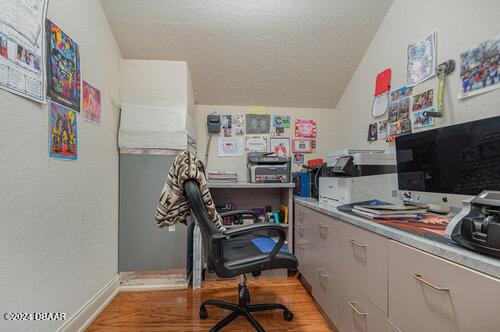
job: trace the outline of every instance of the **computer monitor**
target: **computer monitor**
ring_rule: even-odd
[[[400,136],[396,138],[396,148],[398,179],[398,189],[403,200],[417,203],[430,204],[438,204],[448,207],[461,207],[463,200],[477,195],[484,190],[500,190],[500,116],[489,118]]]

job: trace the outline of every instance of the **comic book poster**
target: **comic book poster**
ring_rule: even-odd
[[[397,136],[409,133],[411,133],[412,129],[411,124],[411,120],[409,119],[404,119],[406,120],[396,121],[398,122],[389,123],[389,129],[388,134],[386,140],[388,142],[394,142],[396,137]]]
[[[391,103],[400,99],[401,98],[410,96],[412,93],[412,89],[413,88],[404,86],[392,92],[391,91],[390,100]]]
[[[409,118],[410,104],[409,96],[404,98],[401,98],[398,103],[398,120],[402,120],[407,119]]]
[[[70,160],[77,160],[78,154],[78,125],[77,112],[53,102],[48,102],[49,112],[49,154],[51,158]]]
[[[47,49],[47,96],[53,101],[77,111],[80,112],[80,96],[81,92],[80,79],[80,69],[79,48],[77,44],[56,25],[48,19],[46,23]]]
[[[83,81],[83,95],[82,99],[83,109],[83,116],[86,121],[99,125],[101,121],[101,95],[100,91],[85,81]]]
[[[407,86],[410,87],[414,86],[434,76],[435,75],[436,59],[436,37],[437,33],[433,32],[424,39],[417,43],[409,44],[407,50]]]
[[[458,98],[464,98],[500,88],[500,75],[499,71],[500,61],[500,34],[494,38],[480,44],[478,47],[461,54],[460,61],[461,93]]]
[[[412,98],[412,111],[417,111],[426,108],[431,107],[433,104],[433,89],[430,89],[430,90],[414,96]]]
[[[426,111],[430,112],[434,112],[434,108],[432,108],[428,110],[423,110],[417,111],[412,113],[412,127],[416,129],[421,128],[429,127],[434,125],[434,119],[433,117],[423,116]]]
[[[316,136],[316,122],[313,120],[295,120],[295,135],[296,137],[307,138],[315,138]]]

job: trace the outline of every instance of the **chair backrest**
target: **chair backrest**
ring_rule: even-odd
[[[198,224],[200,228],[205,256],[208,261],[209,267],[213,270],[213,255],[210,246],[210,238],[214,235],[220,233],[219,231],[211,219],[204,204],[198,184],[195,180],[186,180],[184,183],[184,191],[192,216]]]

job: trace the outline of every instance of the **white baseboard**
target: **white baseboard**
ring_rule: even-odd
[[[119,280],[119,276],[118,274],[110,280],[99,292],[82,307],[67,321],[57,330],[63,332],[84,331],[93,321],[99,314],[111,301],[118,293],[120,289]]]

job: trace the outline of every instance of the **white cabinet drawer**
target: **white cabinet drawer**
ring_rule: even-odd
[[[309,283],[311,283],[313,276],[312,267],[311,252],[311,245],[310,241],[306,239],[300,234],[296,235],[295,248],[295,254],[299,263],[298,270],[307,281]]]
[[[339,289],[338,274],[335,268],[328,266],[313,250],[312,255],[312,270],[314,274],[311,281],[312,293],[314,298],[318,304],[334,324],[337,324],[338,320],[338,307]]]
[[[422,331],[471,331],[478,332],[500,331],[500,280],[482,274],[426,253],[391,240],[389,244],[389,319],[397,325],[403,332]]]
[[[389,330],[387,316],[383,313],[345,278],[341,275],[340,280],[339,321],[338,329],[342,332],[384,332]]]
[[[310,233],[310,237],[313,252],[317,253],[330,267],[337,269],[340,246],[339,242],[340,240],[341,224],[342,222],[331,217],[325,216],[320,216],[315,222],[311,222],[308,231]]]
[[[340,271],[344,277],[353,284],[383,312],[387,314],[387,257],[388,239],[355,226],[343,222],[342,226],[341,239]]]

